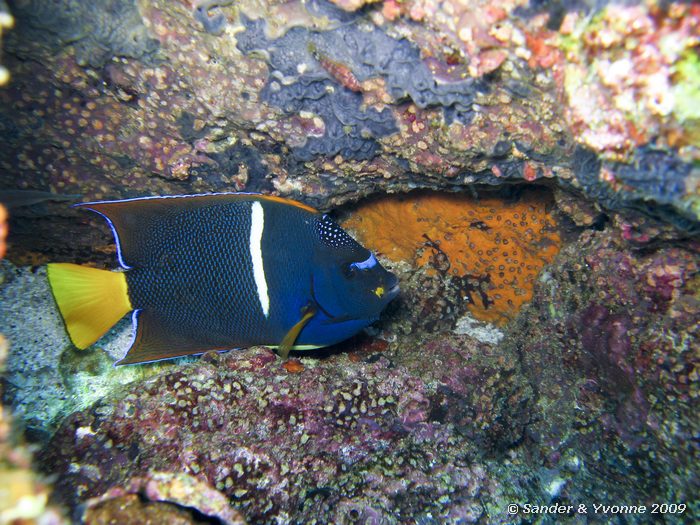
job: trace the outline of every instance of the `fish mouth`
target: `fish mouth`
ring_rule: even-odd
[[[398,279],[394,276],[393,282],[388,283],[392,286],[385,293],[385,298],[387,302],[392,300],[399,294],[400,288],[398,281]]]

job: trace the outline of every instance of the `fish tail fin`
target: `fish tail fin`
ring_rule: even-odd
[[[91,345],[101,337],[128,312],[133,309],[128,295],[126,279],[124,272],[116,272],[66,263],[52,263],[47,266],[48,279],[55,299],[64,321],[70,338],[76,347],[84,349]]]

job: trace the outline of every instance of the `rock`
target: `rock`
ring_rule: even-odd
[[[228,499],[210,487],[187,474],[177,473],[151,473],[147,477],[130,479],[124,487],[116,487],[99,498],[95,498],[87,502],[83,518],[85,523],[119,523],[123,525],[149,523],[186,524],[209,523],[214,520],[225,525],[245,525],[245,521],[239,513],[230,507]]]
[[[216,489],[213,496],[232,502],[252,522],[343,522],[354,516],[395,521],[397,515],[430,515],[445,518],[456,512],[478,520],[488,504],[500,509],[499,492],[510,486],[510,480],[493,478],[486,458],[497,457],[521,436],[528,417],[530,394],[514,361],[499,356],[475,359],[484,347],[467,338],[455,336],[448,340],[426,344],[409,356],[374,353],[359,362],[351,362],[343,353],[322,361],[303,358],[304,371],[289,373],[269,350],[259,349],[208,355],[200,361],[157,376],[120,397],[106,400],[67,419],[41,457],[46,470],[60,476],[55,487],[62,501],[75,505],[89,497],[97,497],[154,472],[182,474]],[[181,499],[177,502],[207,513],[196,502]],[[441,362],[439,369],[425,367],[426,362]]]
[[[698,146],[695,90],[685,88],[698,77],[693,48],[700,16],[695,7],[678,1],[666,10],[656,6],[600,6],[596,16],[582,16],[583,4],[539,3],[538,7],[417,1],[373,3],[351,12],[323,0],[279,4],[258,1],[177,3],[110,0],[93,4],[64,0],[57,3],[21,2],[16,9],[17,27],[8,35],[6,63],[13,71],[13,82],[1,93],[0,130],[6,145],[0,153],[1,186],[82,194],[86,200],[147,195],[241,190],[270,192],[299,199],[326,210],[377,192],[402,192],[416,188],[463,190],[478,185],[547,183],[585,196],[607,210],[638,210],[690,232],[698,230],[697,174]],[[15,218],[18,254],[32,250],[61,256],[53,231],[77,232],[75,214],[54,206],[55,217],[33,217],[30,231],[25,210]],[[88,248],[85,244],[73,247],[72,255]]]
[[[699,431],[695,408],[698,395],[698,336],[697,316],[700,311],[697,272],[699,258],[697,240],[685,244],[663,243],[654,248],[638,249],[638,243],[626,239],[624,228],[612,226],[602,231],[588,231],[575,243],[564,249],[552,266],[545,271],[532,303],[523,310],[513,330],[518,336],[504,342],[505,346],[517,344],[527,374],[540,395],[536,419],[542,423],[530,426],[524,443],[545,461],[547,467],[566,474],[567,481],[558,495],[558,501],[574,503],[594,496],[627,499],[632,494],[643,494],[648,501],[672,498],[690,500],[698,470],[688,438]]]

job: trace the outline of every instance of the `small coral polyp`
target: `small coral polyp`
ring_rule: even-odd
[[[373,200],[359,206],[343,227],[353,230],[365,245],[395,262],[405,261],[416,267],[425,267],[428,272],[436,276],[448,276],[468,278],[481,284],[482,293],[467,295],[468,309],[478,319],[502,325],[514,318],[522,305],[530,300],[536,278],[542,268],[551,262],[560,249],[561,239],[550,211],[552,200],[550,192],[543,189],[529,189],[515,202],[496,197],[478,198],[465,194],[450,194],[434,192],[419,192]]]

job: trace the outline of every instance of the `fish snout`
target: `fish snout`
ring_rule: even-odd
[[[394,273],[390,273],[387,282],[387,290],[385,293],[385,298],[388,303],[395,298],[398,294],[400,290],[399,283],[398,279]]]

